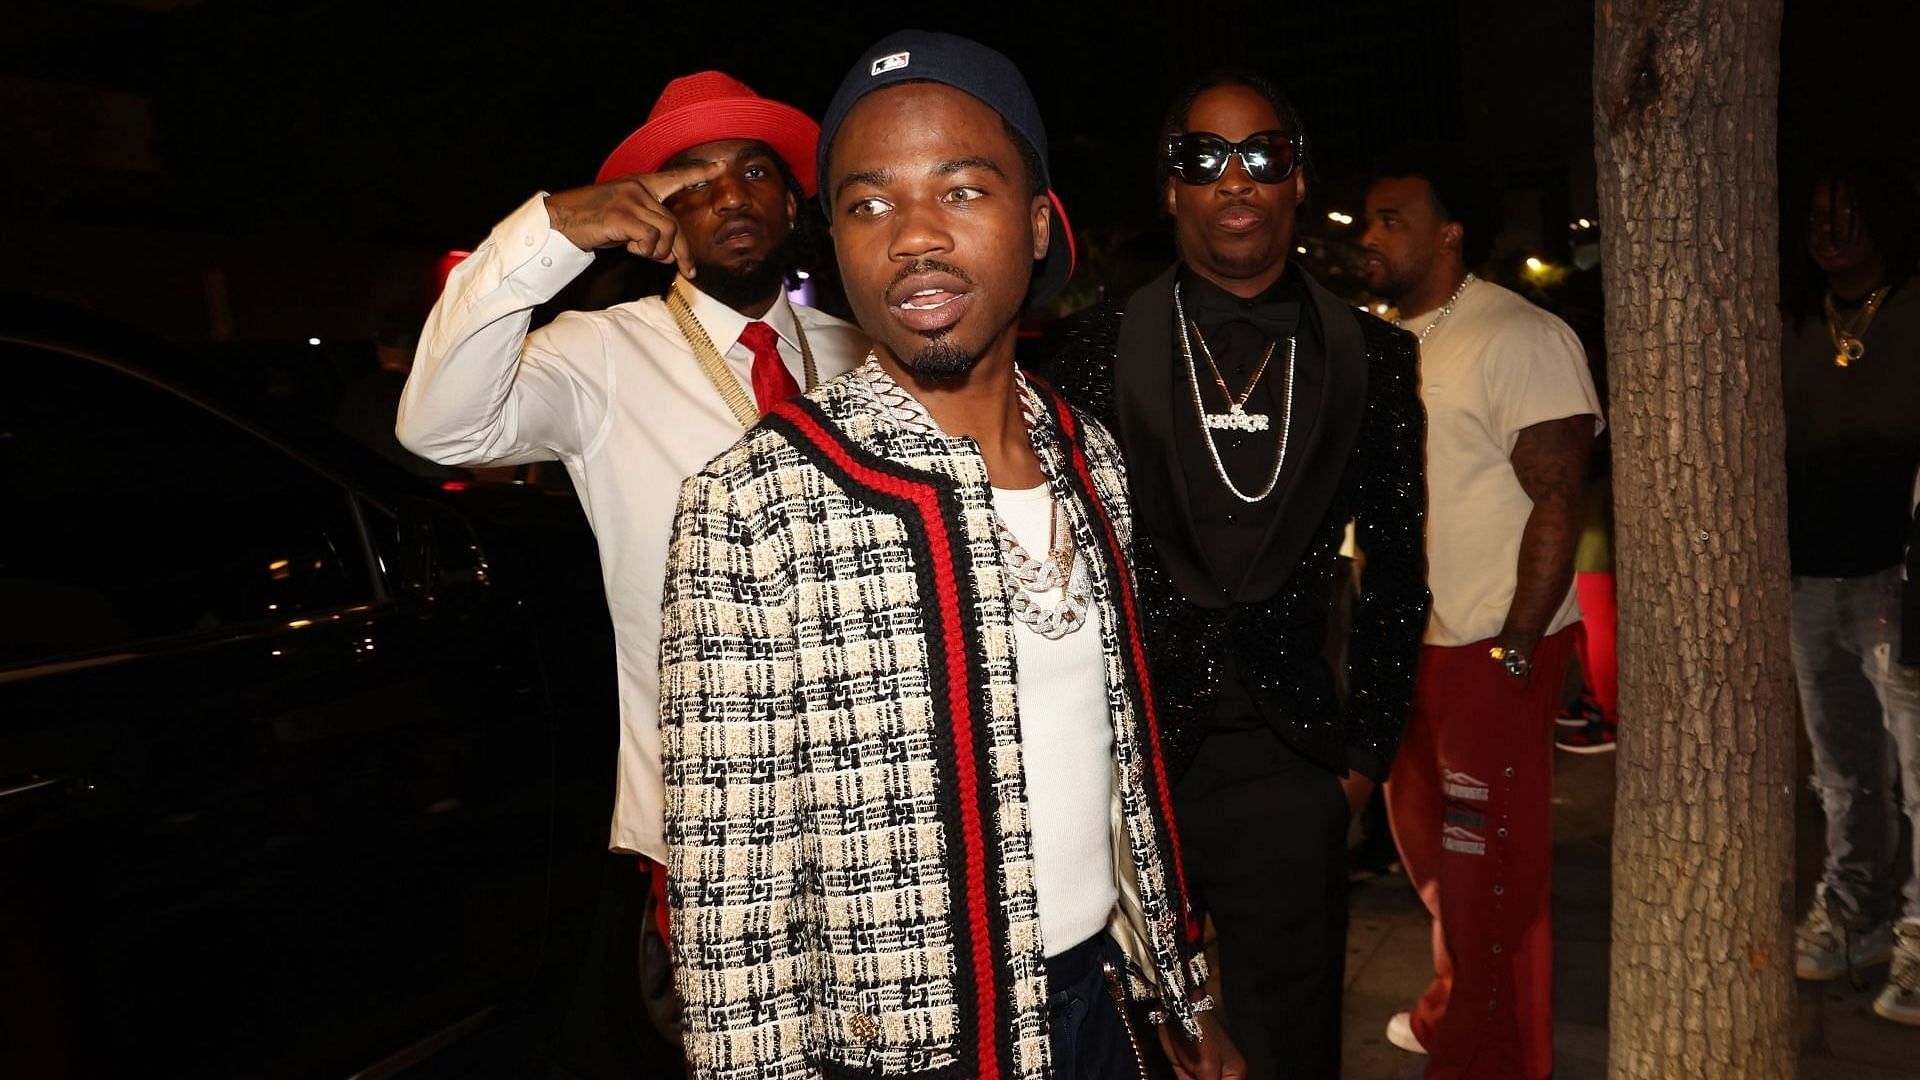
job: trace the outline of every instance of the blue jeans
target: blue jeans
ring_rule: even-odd
[[[1898,664],[1902,570],[1897,565],[1875,574],[1850,578],[1793,577],[1792,582],[1792,652],[1799,693],[1814,759],[1814,783],[1826,817],[1825,887],[1862,925],[1881,921],[1893,914],[1900,813],[1904,812],[1920,847],[1920,669]],[[1904,917],[1920,919],[1920,881],[1911,873],[1902,890]]]

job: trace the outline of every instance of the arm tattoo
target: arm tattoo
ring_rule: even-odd
[[[567,232],[569,228],[576,226],[600,225],[604,223],[607,207],[614,197],[619,184],[597,184],[581,192],[577,200],[547,200],[552,226],[556,231]]]
[[[1506,642],[1530,648],[1546,631],[1573,581],[1573,560],[1584,517],[1584,479],[1594,435],[1594,417],[1584,415],[1537,423],[1521,431],[1510,457],[1517,479],[1534,505],[1523,532],[1517,563],[1516,591],[1500,636]]]

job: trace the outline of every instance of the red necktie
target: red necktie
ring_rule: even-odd
[[[778,334],[770,325],[764,322],[755,321],[747,323],[738,340],[750,349],[753,355],[751,379],[757,406],[763,415],[776,404],[800,393],[800,388],[785,366],[777,349]]]

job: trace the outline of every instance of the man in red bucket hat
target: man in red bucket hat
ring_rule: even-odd
[[[436,462],[474,466],[560,460],[569,472],[595,532],[616,641],[621,735],[610,847],[659,863],[664,859],[657,702],[661,593],[675,500],[681,481],[735,441],[769,406],[855,366],[869,347],[858,329],[787,299],[800,204],[815,193],[816,121],[720,72],[707,71],[672,80],[641,127],[614,149],[591,186],[534,196],[505,219],[452,273],[423,330],[398,415],[397,436],[413,452]],[[669,291],[601,310],[568,312],[529,334],[530,315],[591,264],[596,250],[617,247],[679,269]]]

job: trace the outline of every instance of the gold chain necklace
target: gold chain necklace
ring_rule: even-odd
[[[1201,433],[1216,474],[1230,493],[1243,502],[1251,504],[1261,502],[1274,491],[1285,461],[1289,445],[1297,343],[1297,335],[1288,337],[1289,351],[1282,395],[1280,432],[1274,465],[1265,485],[1256,493],[1249,495],[1236,485],[1225,468],[1211,430],[1216,425],[1210,422],[1219,414],[1207,414],[1201,397],[1196,362],[1184,329],[1180,338],[1180,348],[1188,373],[1192,401],[1201,424]],[[1182,302],[1180,285],[1176,282],[1173,295],[1175,318],[1183,328],[1189,325]],[[1266,416],[1260,415],[1261,430],[1265,430]]]
[[[1866,350],[1862,339],[1889,287],[1884,284],[1870,293],[1859,311],[1843,327],[1831,291],[1825,295],[1824,304],[1831,339],[1836,350],[1834,361],[1835,367],[1846,368],[1863,357]]]
[[[692,310],[691,304],[681,292],[681,282],[677,279],[667,297],[667,305],[703,372],[744,429],[753,427],[760,419],[760,412],[749,393],[726,366],[722,353],[718,350]],[[802,357],[806,390],[812,390],[818,382],[815,360],[796,312],[793,322]]]
[[[1191,333],[1208,365],[1211,374],[1228,405],[1228,416],[1247,416],[1250,430],[1266,430],[1268,418],[1262,414],[1245,414],[1244,406],[1259,383],[1277,347],[1277,341],[1270,341],[1246,386],[1237,397],[1229,388],[1204,337],[1197,325],[1182,321],[1183,332]]]

